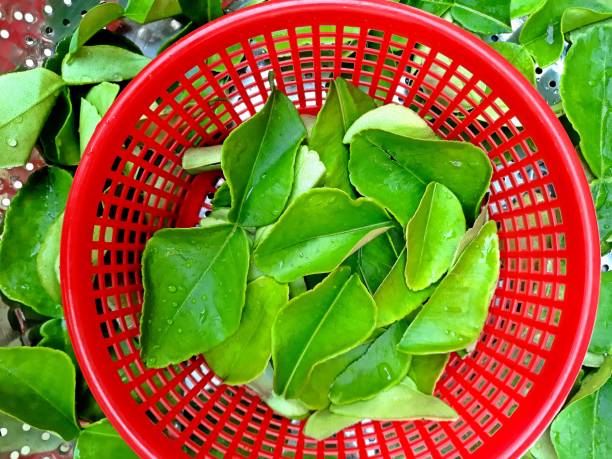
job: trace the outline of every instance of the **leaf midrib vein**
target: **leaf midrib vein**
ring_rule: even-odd
[[[319,322],[313,333],[307,342],[304,348],[293,367],[292,371],[289,376],[283,392],[286,393],[292,381],[299,366],[313,341],[318,334],[321,328],[333,310],[342,294],[347,287],[352,277],[351,275],[345,282],[340,290]]]

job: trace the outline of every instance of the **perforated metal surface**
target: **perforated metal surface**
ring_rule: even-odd
[[[61,265],[67,315],[76,350],[88,380],[109,417],[138,452],[146,457],[328,456],[333,457],[514,457],[537,437],[564,400],[582,360],[594,318],[598,280],[598,242],[590,194],[575,152],[552,113],[518,73],[465,33],[439,20],[387,2],[348,1],[338,2],[281,1],[211,24],[156,61],[126,90],[104,121],[105,126],[94,138],[78,171],[66,216]],[[229,131],[262,107],[269,89],[264,73],[274,70],[279,88],[288,94],[302,113],[315,113],[324,101],[327,84],[332,75],[347,78],[381,101],[402,103],[419,112],[443,138],[466,140],[486,150],[495,168],[489,210],[501,233],[503,269],[485,328],[473,353],[464,360],[453,356],[435,391],[459,412],[461,419],[454,423],[414,422],[363,422],[324,442],[315,442],[302,435],[302,424],[275,416],[249,389],[224,386],[199,357],[163,370],[146,369],[139,358],[138,325],[142,296],[139,259],[148,236],[164,226],[192,226],[196,221],[205,196],[218,178],[212,173],[193,179],[180,168],[180,156],[188,146],[218,143]],[[246,59],[235,65],[231,60],[243,52]]]

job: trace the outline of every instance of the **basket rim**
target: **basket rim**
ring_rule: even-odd
[[[258,24],[262,17],[279,17],[298,8],[302,14],[316,14],[323,10],[369,10],[381,15],[401,16],[408,20],[418,20],[428,27],[435,28],[462,46],[468,52],[484,56],[530,105],[534,116],[542,120],[548,127],[551,141],[562,158],[568,174],[576,187],[575,197],[579,205],[577,212],[582,219],[585,231],[581,243],[585,256],[585,284],[581,286],[583,290],[579,319],[569,354],[565,356],[558,379],[549,386],[549,396],[539,412],[535,413],[526,425],[504,445],[503,451],[495,451],[490,441],[485,441],[478,449],[479,455],[486,451],[499,457],[518,457],[534,443],[560,409],[575,380],[587,350],[596,315],[599,292],[599,239],[594,206],[578,155],[556,117],[545,102],[526,78],[497,52],[470,33],[438,17],[406,5],[385,0],[343,0],[340,5],[336,0],[275,0],[242,9],[206,24],[173,45],[152,61],[122,92],[103,119],[88,145],[74,179],[67,203],[61,243],[60,268],[63,301],[68,329],[77,359],[92,392],[110,421],[131,447],[141,456],[154,458],[163,452],[159,445],[139,435],[131,422],[123,417],[124,410],[114,402],[117,397],[106,392],[103,378],[98,377],[105,369],[91,357],[87,335],[77,326],[83,315],[79,313],[79,279],[75,274],[79,269],[78,263],[72,263],[73,255],[79,251],[79,216],[87,204],[84,194],[79,191],[97,171],[96,151],[107,135],[109,126],[130,103],[131,98],[149,84],[155,71],[189,53],[192,44],[223,34],[227,27]]]

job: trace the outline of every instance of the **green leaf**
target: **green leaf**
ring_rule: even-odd
[[[559,459],[594,458],[607,458],[612,457],[612,444],[609,440],[609,435],[612,430],[612,380],[610,380],[598,391],[569,405],[557,415],[551,426],[551,438]]]
[[[435,289],[436,285],[431,286],[425,289],[418,291],[411,290],[406,284],[405,278],[406,252],[404,249],[399,257],[373,296],[378,310],[377,323],[377,327],[382,327],[392,323],[405,317],[415,310],[429,298]]]
[[[535,71],[535,64],[530,54],[523,46],[509,42],[497,42],[488,44],[498,52],[511,64],[524,75],[527,80],[533,85],[536,86]]]
[[[214,372],[228,384],[233,385],[247,383],[255,379],[265,370],[271,355],[271,333],[272,325],[280,309],[287,303],[289,291],[288,286],[276,283],[272,278],[260,277],[247,285],[245,303],[239,328],[233,335],[216,347],[205,353],[205,359]]]
[[[296,199],[273,227],[269,234],[257,247],[254,254],[256,264],[265,273],[273,277],[280,282],[287,282],[309,274],[330,272],[336,268],[345,258],[375,237],[389,229],[393,224],[383,209],[369,199],[361,198],[353,201],[345,192],[337,189],[322,188],[310,190]]]
[[[9,73],[0,76],[0,128],[0,168],[7,168],[24,165],[29,157],[46,120],[64,83],[60,77],[51,71],[42,68],[38,68],[26,71]]]
[[[414,381],[419,391],[425,394],[432,395],[437,382],[443,372],[445,367],[449,360],[450,354],[432,354],[434,355],[420,356],[418,355],[412,356],[411,364],[407,375]]]
[[[33,174],[14,198],[5,216],[3,237],[0,243],[0,288],[7,297],[31,307],[38,313],[52,317],[62,317],[62,308],[59,299],[53,299],[44,287],[50,283],[49,278],[42,280],[39,275],[37,258],[41,250],[41,244],[58,218],[63,213],[72,181],[70,174],[58,168],[48,167]],[[55,270],[51,272],[46,271],[45,275],[51,278],[56,275]]]
[[[160,47],[157,54],[160,54],[178,41],[197,29],[199,27],[192,22],[188,22],[185,26],[180,29],[172,36],[165,41]]]
[[[81,154],[83,153],[93,135],[96,128],[116,98],[121,87],[115,83],[103,82],[92,88],[81,102],[79,123],[80,145]]]
[[[433,396],[420,393],[411,379],[407,377],[404,381],[380,393],[371,399],[346,405],[331,405],[330,410],[336,414],[355,417],[361,419],[365,418],[380,421],[395,421],[421,419],[444,420],[457,420],[457,413],[443,401]]]
[[[391,230],[377,237],[376,237],[361,248],[355,253],[357,268],[365,285],[371,293],[375,293],[386,277],[397,260],[398,256],[392,243],[390,238]]]
[[[59,97],[49,117],[42,130],[40,140],[43,150],[43,156],[48,163],[70,166],[78,164],[80,157],[79,142],[75,118],[69,88],[65,87],[61,92]]]
[[[376,318],[376,307],[371,297],[356,275],[350,275],[348,268],[342,268],[330,275],[313,289],[291,300],[286,307],[281,310],[273,327],[272,338],[275,392],[287,398],[294,398],[300,395],[315,365],[350,350],[364,341],[373,331]]]
[[[612,354],[612,271],[601,272],[600,294],[599,305],[595,324],[589,347],[589,352],[606,355]]]
[[[482,229],[474,240],[470,243],[446,276],[439,284],[429,300],[408,328],[398,347],[401,351],[418,355],[444,353],[464,348],[478,337],[485,322],[489,304],[494,291],[500,267],[499,244],[495,221],[489,221]]]
[[[324,409],[330,405],[329,394],[330,388],[336,377],[349,366],[353,362],[365,353],[370,343],[365,343],[335,357],[315,365],[307,382],[299,398],[307,406],[311,409],[320,410]]]
[[[65,442],[58,436],[35,428],[27,424],[30,427],[24,429],[25,423],[12,417],[0,412],[0,428],[3,432],[1,437],[0,446],[0,454],[4,458],[11,458],[10,454],[14,451],[19,451],[25,444],[30,448],[28,457],[38,457],[37,453],[46,453],[57,449]]]
[[[63,211],[50,226],[40,245],[39,251],[36,256],[36,267],[41,284],[53,302],[61,304],[62,300],[61,296],[59,266],[60,249],[60,245],[64,213]]]
[[[411,356],[398,351],[397,346],[408,324],[406,321],[399,321],[392,325],[371,344],[363,355],[351,364],[339,375],[331,386],[330,399],[334,405],[344,405],[362,400],[367,400],[372,398],[382,391],[397,384],[406,377],[411,361]]]
[[[393,104],[387,104],[374,109],[364,114],[355,121],[348,129],[343,139],[344,143],[350,144],[358,133],[370,129],[376,129],[395,134],[413,138],[422,139],[437,140],[438,138],[426,122],[416,113],[410,109],[401,105]]]
[[[145,24],[151,22],[170,17],[175,16],[181,13],[181,8],[178,0],[129,0],[125,12],[125,16],[141,24]]]
[[[445,186],[435,182],[430,182],[427,186],[418,208],[406,227],[406,244],[408,256],[406,266],[406,282],[409,288],[416,291],[424,289],[439,280],[451,265],[456,250],[466,230],[466,225],[461,204],[455,195]]]
[[[429,182],[436,181],[448,187],[459,199],[462,203],[466,219],[471,222],[479,209],[479,205],[488,187],[492,173],[492,168],[487,157],[480,149],[466,142],[440,141],[414,139],[376,130],[361,132],[352,142],[349,166],[351,181],[361,194],[375,199],[387,208],[403,226],[415,212]]]
[[[293,170],[298,148],[307,133],[294,104],[283,94],[274,87],[267,102],[261,111],[232,131],[222,146],[222,167],[231,191],[232,207],[230,213],[230,220],[247,227],[254,226],[263,226],[274,222],[282,212],[291,193],[294,178]]]
[[[510,14],[511,18],[526,16],[532,13],[541,7],[547,0],[511,0],[510,9]]]
[[[74,452],[74,459],[138,459],[138,457],[123,440],[112,426],[107,419],[103,419],[95,423],[88,425],[83,431],[79,437]]]
[[[102,3],[91,8],[82,18],[77,28],[72,36],[69,49],[69,53],[74,53],[100,30],[119,18],[123,17],[124,11],[122,6],[114,3]]]
[[[42,337],[37,346],[55,349],[66,353],[72,360],[76,368],[78,365],[68,332],[66,323],[64,319],[57,318],[49,320],[43,324],[40,329],[40,333]]]
[[[209,146],[190,148],[185,152],[182,158],[182,166],[185,171],[193,175],[208,171],[221,169],[221,155],[222,145],[212,145],[214,146]],[[224,184],[227,188],[226,182]]]
[[[566,56],[564,71],[561,78],[560,91],[566,115],[580,135],[580,143],[581,151],[591,170],[598,177],[609,177],[612,173],[612,138],[609,134],[612,130],[612,118],[610,114],[612,107],[612,85],[609,78],[612,73],[612,23],[605,23],[592,28],[580,35]]]
[[[44,68],[49,70],[57,74],[61,74],[61,65],[64,58],[69,51],[71,39],[71,36],[64,36],[61,40],[57,42],[52,56],[46,59],[43,65]]]
[[[308,143],[310,148],[317,151],[326,169],[326,173],[323,186],[338,188],[353,196],[354,192],[349,181],[348,172],[348,164],[349,154],[348,147],[344,145],[343,139],[347,130],[361,115],[375,108],[375,102],[371,97],[362,92],[357,87],[338,77],[335,81],[331,82],[325,103],[319,112]]]
[[[591,352],[587,352],[584,359],[582,363],[583,367],[595,368],[599,368],[604,363],[605,359],[603,355],[601,354],[596,354]]]
[[[453,0],[401,0],[401,2],[420,9],[435,15],[441,16],[447,12],[453,5]]]
[[[192,0],[178,0],[182,11],[186,16],[194,22],[200,24],[204,24],[220,17],[223,15],[222,2],[221,0],[200,0],[196,1]]]
[[[603,255],[609,252],[612,248],[611,241],[612,243],[612,178],[606,178],[592,181],[590,187],[597,215],[600,241],[601,253]]]
[[[80,149],[80,154],[82,155],[102,118],[95,107],[89,102],[82,97],[80,106],[79,125]]]
[[[511,31],[510,18],[510,0],[454,0],[454,4],[450,10],[454,20],[458,22],[465,28],[477,33],[486,34],[490,34]]]
[[[75,415],[75,369],[70,359],[65,353],[48,348],[12,347],[10,348],[0,348],[0,410],[16,418],[37,428],[57,433],[65,440],[70,440],[77,436],[79,432]]]
[[[327,409],[315,412],[308,419],[305,424],[303,432],[306,436],[319,440],[323,440],[331,436],[339,431],[359,422],[361,418],[339,415],[334,413]]]
[[[527,48],[541,68],[547,66],[559,59],[563,50],[564,34],[592,22],[604,19],[610,15],[612,11],[609,0],[548,0],[528,18],[521,31],[518,41]],[[591,10],[590,13],[571,11],[574,7],[584,10]],[[569,11],[570,16],[563,21],[563,16]],[[597,13],[608,13],[603,15]],[[581,70],[586,71],[586,68]]]
[[[265,401],[271,409],[281,416],[297,420],[304,419],[309,413],[309,408],[300,401],[296,399],[287,399],[274,393]]]
[[[114,46],[104,45],[97,45],[93,46],[83,46],[76,51],[67,55],[62,62],[62,77],[67,84],[74,85],[94,84],[106,81],[117,82],[133,78],[151,61],[148,57]]]
[[[528,453],[531,456],[523,456],[523,459],[529,458],[530,457],[534,459],[559,459],[554,449],[550,436],[550,425],[542,434],[529,450]]]
[[[163,367],[171,363],[178,363],[194,355],[208,351],[236,332],[239,326],[245,294],[249,255],[249,244],[246,235],[242,229],[227,224],[210,228],[164,229],[156,232],[146,245],[142,260],[144,293],[143,314],[141,322],[141,340],[143,361],[150,367]]]
[[[325,166],[320,160],[319,156],[316,151],[311,150],[306,146],[301,146],[298,152],[295,165],[294,181],[292,190],[289,198],[288,203],[295,201],[295,199],[319,184],[325,175]]]
[[[602,366],[595,371],[591,372],[584,377],[580,385],[579,389],[569,401],[568,404],[576,402],[592,394],[599,389],[609,380],[612,375],[612,357],[606,357]]]
[[[213,198],[211,202],[213,209],[227,208],[231,206],[231,198],[229,186],[227,182],[223,182],[216,191]]]

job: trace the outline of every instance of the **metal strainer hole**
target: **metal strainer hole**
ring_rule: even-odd
[[[0,29],[0,38],[4,39],[8,39],[10,37],[10,33],[6,29],[2,29],[1,31]]]
[[[69,26],[70,24],[70,20],[66,18],[62,20],[63,25],[65,26]]]

